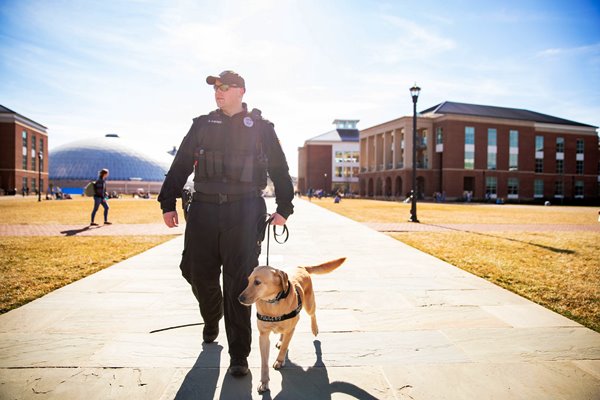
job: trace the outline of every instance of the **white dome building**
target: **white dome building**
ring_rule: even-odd
[[[97,178],[100,170],[104,168],[108,169],[110,173],[107,183],[107,192],[115,191],[119,193],[134,193],[142,190],[146,192],[155,193],[159,192],[173,157],[165,152],[164,159],[160,160],[124,144],[117,134],[107,134],[106,137],[81,140],[57,147],[49,152],[49,179],[51,184],[61,187],[65,192],[80,193],[82,189],[88,182]]]

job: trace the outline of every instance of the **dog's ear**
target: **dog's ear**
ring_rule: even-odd
[[[288,290],[289,283],[288,278],[288,274],[285,272],[281,270],[278,270],[277,273],[281,281],[282,285],[282,291],[285,292]]]

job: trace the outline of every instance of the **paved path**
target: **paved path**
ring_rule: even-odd
[[[115,223],[111,225],[100,225],[96,226],[82,225],[41,224],[19,225],[0,225],[0,236],[118,236],[141,235],[165,235],[184,234],[185,225],[183,224],[176,228],[171,229],[163,224],[121,224]]]
[[[289,352],[286,368],[271,372],[271,393],[257,395],[260,359],[256,329],[250,358],[251,374],[243,379],[233,379],[225,373],[228,362],[227,345],[223,329],[215,344],[202,345],[200,318],[193,296],[177,267],[182,248],[182,236],[51,293],[20,308],[0,316],[0,399],[9,399],[327,399],[600,399],[600,334],[378,232],[304,201],[296,201],[296,214],[289,220],[290,240],[284,245],[271,244],[271,264],[283,267],[314,264],[342,256],[348,257],[347,263],[331,274],[314,277],[320,333],[315,339],[310,332],[309,318],[303,313]]]
[[[169,229],[163,224],[120,224],[116,223],[111,225],[101,225],[92,227],[85,225],[36,224],[26,225],[12,225],[0,224],[0,236],[117,236],[140,235],[161,235],[184,234],[185,224],[173,229]],[[571,232],[600,232],[600,224],[590,225],[560,224],[456,224],[394,223],[366,222],[365,225],[379,232],[449,232],[453,231],[474,232],[554,232],[558,231]]]

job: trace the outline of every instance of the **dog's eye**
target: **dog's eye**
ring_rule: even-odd
[[[258,280],[255,280],[254,283],[255,286],[257,286],[261,284],[262,283]]]

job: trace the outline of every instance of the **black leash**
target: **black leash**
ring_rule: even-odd
[[[270,214],[266,213],[262,218],[266,217],[267,218],[261,230],[262,232],[261,236],[264,238],[264,234],[266,233],[267,244],[266,253],[266,265],[269,266],[270,235],[271,223],[274,217]],[[284,223],[281,233],[277,233],[276,227],[277,226],[273,225],[273,236],[275,241],[280,244],[284,244],[288,240],[289,236],[289,231],[286,225]],[[281,241],[278,239],[281,237],[285,235],[285,238]]]

